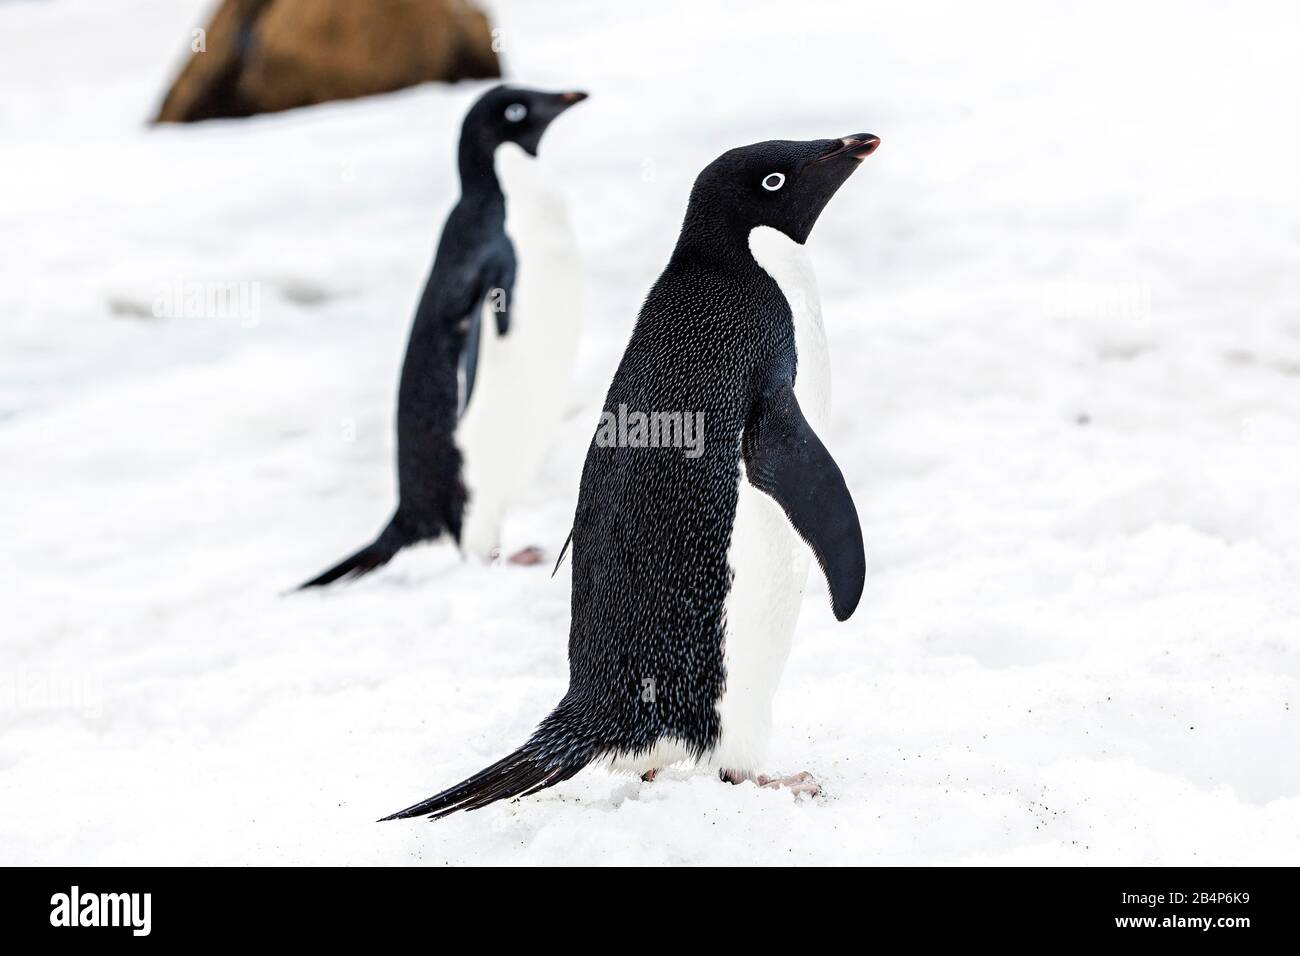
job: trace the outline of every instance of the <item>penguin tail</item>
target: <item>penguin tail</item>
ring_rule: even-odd
[[[437,819],[458,811],[478,809],[500,800],[527,796],[560,783],[574,776],[591,762],[591,749],[584,747],[563,747],[556,756],[555,749],[541,746],[538,733],[524,746],[464,781],[429,798],[383,818],[378,822],[422,816]]]
[[[415,542],[415,538],[407,533],[399,526],[397,516],[394,517],[375,541],[322,573],[299,586],[298,590],[328,585],[340,579],[360,577],[386,564],[403,548]]]

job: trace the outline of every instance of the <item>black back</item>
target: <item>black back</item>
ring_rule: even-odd
[[[463,124],[458,155],[462,194],[445,223],[435,259],[416,312],[400,378],[397,417],[398,508],[376,540],[300,586],[306,588],[325,586],[341,579],[363,576],[390,561],[403,547],[449,533],[459,542],[467,491],[461,479],[461,455],[453,440],[458,419],[473,392],[483,301],[492,294],[495,334],[509,333],[509,307],[516,269],[515,253],[505,229],[506,202],[495,172],[494,155],[498,145],[513,141],[535,157],[545,129],[560,112],[587,97],[579,92],[550,93],[499,86],[487,91],[470,109]]]
[[[749,481],[779,504],[825,570],[837,619],[851,615],[861,595],[866,565],[856,510],[838,467],[803,417],[793,390],[797,366],[791,309],[781,290],[748,252],[749,231],[768,224],[802,243],[830,196],[880,140],[866,134],[838,141],[772,142],[730,151],[697,178],[677,248],[644,304],[606,399],[604,413],[704,413],[703,448],[607,448],[599,428],[586,457],[572,534],[573,576],[569,691],[523,746],[478,773],[385,819],[445,815],[540,791],[572,777],[599,756],[643,753],[669,737],[700,757],[717,742],[721,729],[716,705],[725,687],[723,614],[732,576],[727,560],[743,462]]]
[[[846,150],[844,140],[764,143],[727,152],[702,172],[695,185],[678,243],[667,267],[648,294],[605,401],[605,410],[704,412],[704,454],[690,459],[681,449],[588,447],[572,534],[573,577],[569,691],[556,714],[599,750],[641,751],[662,737],[675,737],[702,753],[716,742],[719,730],[716,706],[725,682],[722,654],[724,604],[732,582],[727,557],[741,479],[742,437],[763,396],[796,380],[797,363],[791,310],[777,284],[755,261],[747,246],[750,229],[766,224],[803,243],[822,208],[865,153]]]
[[[580,93],[551,93],[501,86],[486,92],[466,114],[457,155],[462,195],[447,219],[411,331],[400,380],[397,419],[397,463],[400,503],[395,520],[417,540],[433,537],[445,530],[458,539],[466,492],[460,480],[461,457],[453,441],[456,424],[472,385],[477,350],[465,351],[486,331],[476,328],[484,299],[497,288],[505,311],[498,315],[496,334],[508,334],[508,309],[516,267],[514,250],[505,230],[506,202],[494,169],[494,153],[500,144],[513,141],[535,157],[544,130],[563,110],[586,97]],[[462,397],[461,371],[469,384]]]

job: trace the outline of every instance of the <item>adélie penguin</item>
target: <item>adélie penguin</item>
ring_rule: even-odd
[[[578,340],[583,298],[577,247],[562,196],[548,184],[537,160],[542,136],[561,113],[588,96],[581,91],[548,92],[498,85],[478,99],[465,116],[457,152],[462,194],[445,223],[433,265],[414,318],[400,379],[396,420],[399,503],[392,518],[374,542],[301,586],[312,587],[367,573],[387,563],[405,546],[449,535],[465,554],[487,561],[497,554],[503,518],[512,500],[533,478],[561,417]],[[535,561],[530,549],[519,557]]]
[[[731,150],[706,167],[695,182],[679,238],[668,265],[647,296],[605,402],[606,417],[621,405],[650,417],[674,412],[703,414],[703,452],[685,452],[666,441],[593,439],[585,461],[572,533],[572,586],[568,692],[522,747],[461,783],[387,818],[445,815],[549,788],[596,763],[652,778],[657,769],[686,760],[716,770],[724,779],[816,789],[807,774],[775,781],[758,775],[770,732],[772,699],[789,650],[812,551],[828,583],[833,614],[842,622],[854,612],[864,587],[865,557],[857,512],[839,468],[819,437],[828,406],[828,355],[815,279],[804,245],[824,206],[880,140],[870,134],[835,139],[765,142]]]

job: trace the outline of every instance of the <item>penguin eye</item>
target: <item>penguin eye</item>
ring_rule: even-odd
[[[504,114],[506,120],[513,123],[517,123],[523,120],[526,116],[528,111],[526,106],[521,103],[515,103],[510,105],[505,109]]]
[[[767,175],[762,181],[763,188],[768,191],[777,191],[784,185],[786,177],[781,173],[775,172]]]

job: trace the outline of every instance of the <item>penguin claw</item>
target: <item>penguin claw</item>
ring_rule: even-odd
[[[644,772],[641,776],[641,780],[644,782],[653,782],[656,778],[658,772],[658,768],[653,768]]]

